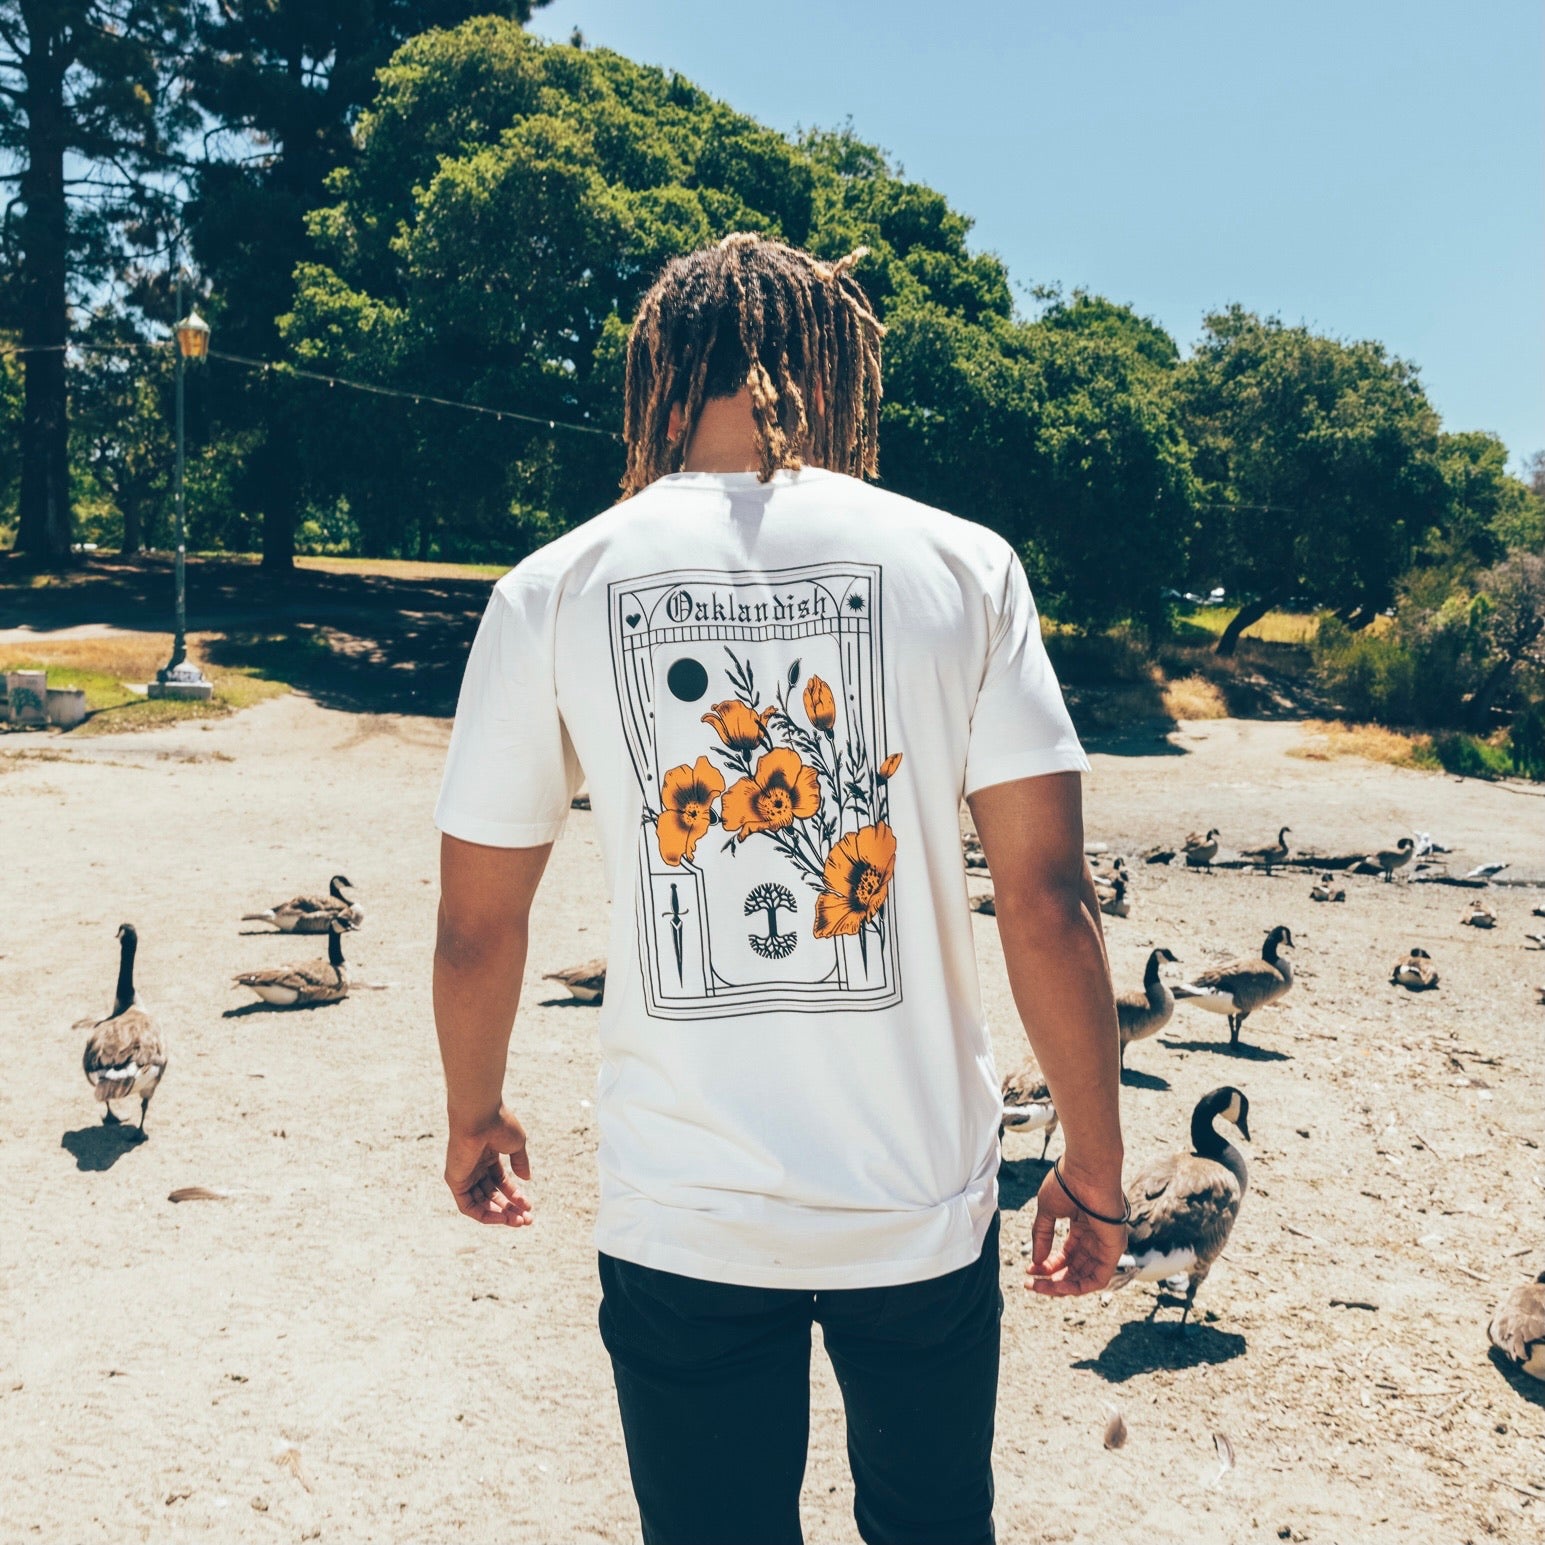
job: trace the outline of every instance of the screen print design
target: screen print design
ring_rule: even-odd
[[[879,565],[818,564],[768,571],[677,570],[609,586],[612,659],[627,746],[643,794],[644,816],[637,838],[638,930],[649,1013],[690,1020],[763,1012],[882,1009],[901,1001],[897,939],[890,899],[897,857],[887,790],[903,759],[886,744]]]

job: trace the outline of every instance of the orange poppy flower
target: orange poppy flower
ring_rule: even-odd
[[[656,820],[658,846],[662,860],[672,867],[693,859],[696,842],[709,831],[711,804],[726,788],[723,776],[706,757],[700,756],[694,766],[681,765],[666,773],[662,787],[662,809]]]
[[[883,760],[878,771],[880,781],[887,781],[892,778],[899,769],[903,759],[903,753],[893,753]]]
[[[827,889],[816,898],[814,936],[819,938],[858,934],[863,926],[872,920],[886,901],[895,863],[896,844],[893,832],[887,823],[882,822],[847,835],[832,848],[825,862],[823,878]]]
[[[797,753],[788,748],[776,748],[759,757],[753,776],[740,779],[722,796],[721,813],[724,826],[738,838],[788,827],[797,818],[803,819],[813,815],[820,806],[821,799],[817,771],[803,764]]]
[[[805,711],[811,723],[817,730],[831,733],[836,715],[836,705],[832,691],[822,678],[812,675],[808,680],[803,696]]]
[[[711,712],[702,716],[702,722],[712,725],[725,745],[738,751],[749,751],[767,739],[766,722],[776,710],[775,705],[770,705],[759,713],[737,698],[715,704]]]

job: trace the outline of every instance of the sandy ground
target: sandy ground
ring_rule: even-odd
[[[441,1100],[428,1001],[436,843],[429,817],[447,723],[336,712],[294,695],[231,719],[139,736],[0,740],[0,1020],[7,1060],[0,1105],[0,1540],[634,1541],[638,1533],[606,1361],[595,1330],[592,1010],[557,1004],[539,974],[598,952],[600,867],[589,814],[575,813],[543,887],[509,1084],[532,1138],[540,1224],[516,1236],[477,1230],[454,1213],[441,1184]],[[1311,905],[1308,878],[1138,869],[1132,917],[1107,923],[1120,986],[1136,985],[1149,946],[1168,944],[1191,970],[1258,944],[1277,921],[1295,929],[1301,980],[1285,1006],[1250,1021],[1248,1055],[1227,1056],[1221,1020],[1183,1007],[1163,1039],[1134,1048],[1125,1103],[1133,1164],[1182,1143],[1194,1099],[1231,1080],[1251,1095],[1253,1184],[1229,1251],[1200,1295],[1201,1324],[1185,1334],[1146,1322],[1150,1289],[1053,1304],[1019,1289],[1040,1140],[1011,1138],[1003,1179],[1006,1328],[997,1453],[1000,1538],[1057,1541],[1539,1541],[1545,1522],[1545,1387],[1507,1378],[1488,1356],[1483,1327],[1499,1293],[1545,1266],[1542,1037],[1545,960],[1523,947],[1539,892],[1495,889],[1502,924],[1491,934],[1460,927],[1465,892],[1352,878],[1346,906]],[[1295,759],[1295,724],[1190,724],[1152,756],[1096,757],[1089,834],[1132,849],[1216,823],[1228,845],[1264,843],[1281,823],[1324,849],[1373,846],[1416,826],[1475,858],[1545,855],[1545,798],[1368,764]],[[350,959],[376,990],[308,1015],[253,1011],[227,983],[233,972],[315,950],[306,940],[243,935],[237,915],[344,870],[369,914]],[[106,1011],[122,919],[140,925],[140,987],[168,1036],[172,1060],[143,1145],[104,1133],[80,1072],[77,1017]],[[836,1385],[818,1352],[805,1510],[810,1541],[854,1541]],[[1020,1046],[992,920],[977,918],[980,958],[1002,1066]],[[1391,960],[1419,941],[1436,957],[1443,987],[1418,998],[1386,985]],[[167,1193],[187,1184],[230,1189],[231,1201],[170,1205]],[[1119,1453],[1101,1447],[1108,1405],[1123,1409],[1131,1437]],[[1219,1479],[1214,1433],[1231,1440],[1238,1465]]]

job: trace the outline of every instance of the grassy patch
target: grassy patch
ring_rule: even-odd
[[[1374,724],[1352,724],[1336,720],[1308,720],[1303,727],[1313,740],[1290,750],[1288,754],[1310,760],[1329,760],[1345,757],[1354,757],[1391,765],[1436,770],[1442,765],[1436,754],[1431,736],[1405,733]]]
[[[152,700],[128,690],[130,685],[149,682],[170,657],[173,639],[170,634],[126,633],[97,637],[31,642],[0,650],[0,672],[28,669],[46,669],[50,687],[79,688],[85,692],[88,717],[72,734],[89,735],[163,727],[193,720],[219,718],[290,690],[286,681],[258,665],[229,668],[209,665],[203,658],[204,635],[189,637],[189,653],[215,685],[214,697],[207,701]]]
[[[1166,683],[1161,694],[1165,713],[1175,720],[1206,720],[1228,717],[1228,708],[1223,693],[1217,685],[1202,675],[1192,674]]]
[[[1322,614],[1272,611],[1244,631],[1241,637],[1269,643],[1306,644],[1311,642],[1318,630]],[[1201,635],[1215,639],[1221,635],[1237,613],[1239,608],[1217,607],[1201,607],[1176,614],[1176,629],[1182,641],[1190,641],[1186,635]]]
[[[510,564],[458,563],[381,558],[361,558],[322,556],[297,556],[294,564],[298,568],[341,574],[376,574],[400,579],[499,578],[510,571]]]

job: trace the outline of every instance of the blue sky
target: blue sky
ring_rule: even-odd
[[[1095,290],[1150,314],[1188,347],[1206,310],[1233,301],[1341,336],[1378,339],[1417,365],[1449,429],[1487,428],[1503,437],[1515,463],[1545,445],[1545,9],[1537,0],[1303,0],[1270,6],[1211,0],[1106,0],[1103,4],[1010,0],[947,5],[910,0],[556,0],[533,19],[537,34],[565,40],[577,24],[589,43],[678,70],[735,107],[785,131],[846,120],[975,220],[974,244],[999,253],[1020,286],[1049,282]]]

